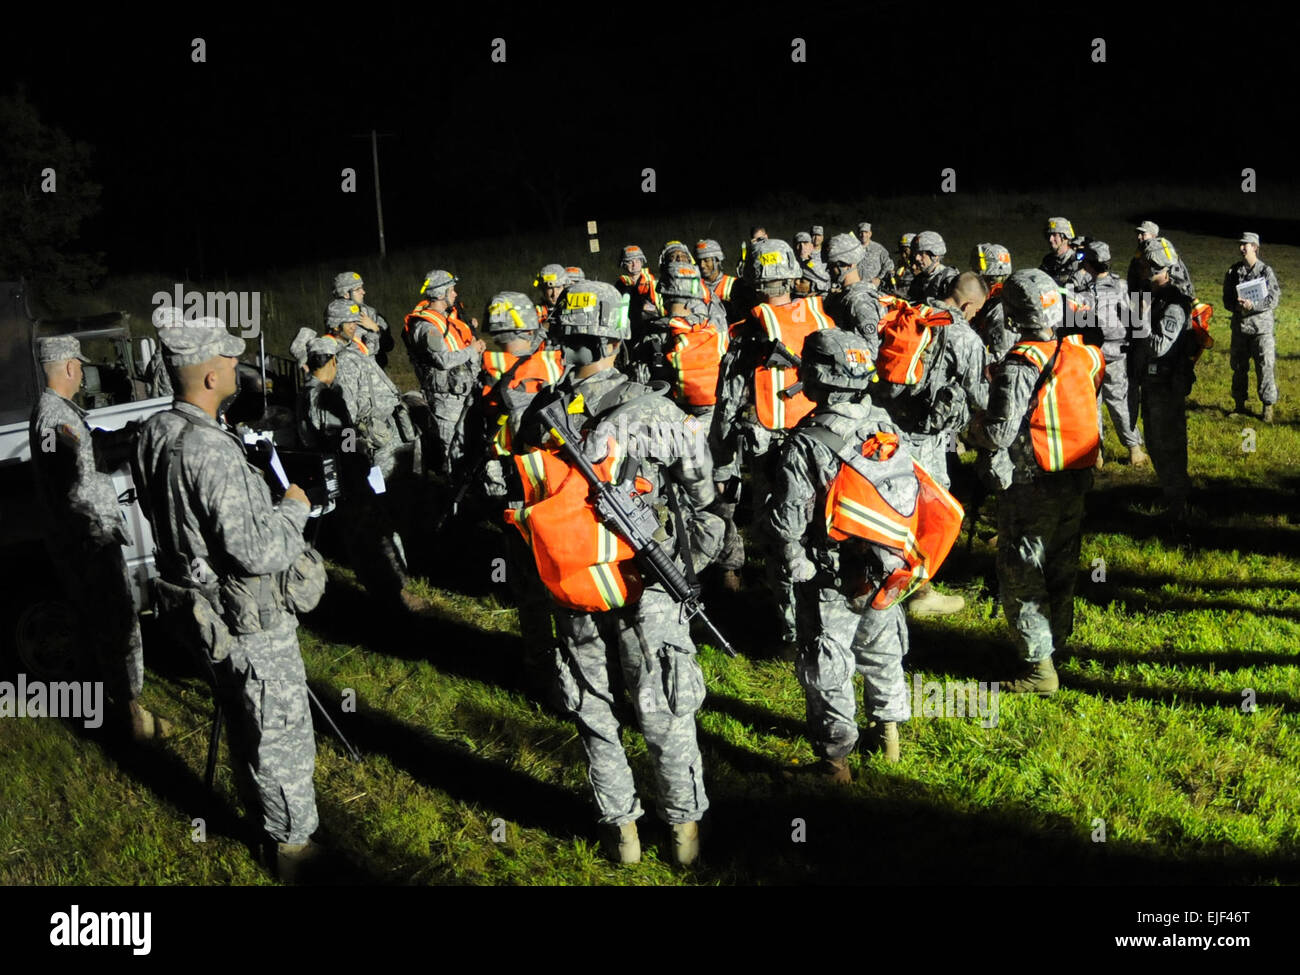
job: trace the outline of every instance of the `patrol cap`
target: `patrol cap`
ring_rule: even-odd
[[[1158,269],[1171,267],[1178,262],[1178,256],[1174,247],[1166,238],[1158,237],[1145,241],[1142,250],[1142,256],[1153,268]]]
[[[871,350],[861,335],[854,330],[833,328],[814,331],[804,341],[801,353],[802,364],[799,369],[800,378],[806,382],[810,380],[825,387],[843,390],[860,390],[868,388],[875,369]]]
[[[808,232],[802,231],[795,234],[794,241],[797,243],[811,243],[811,236]]]
[[[943,257],[946,253],[946,245],[943,239],[937,232],[926,231],[916,234],[911,244],[914,253],[927,252],[932,254],[936,257]]]
[[[633,260],[639,260],[644,264],[648,263],[646,256],[642,249],[637,245],[628,245],[623,248],[622,253],[621,262],[627,262]]]
[[[588,335],[626,340],[631,336],[628,314],[629,298],[607,283],[587,280],[566,290],[557,307],[554,330],[561,335]]]
[[[541,268],[534,282],[534,287],[544,288],[557,286],[562,287],[567,286],[569,282],[569,275],[566,268],[558,264],[547,264]]]
[[[332,331],[349,322],[360,322],[362,317],[361,306],[345,299],[335,299],[328,304],[325,314],[325,327]]]
[[[311,341],[317,337],[315,330],[305,326],[300,328],[289,348],[290,354],[300,364],[305,363],[308,354]]]
[[[695,256],[697,261],[710,257],[720,260],[724,260],[724,254],[720,245],[716,240],[710,239],[701,239],[695,245]]]
[[[827,248],[827,263],[839,263],[855,265],[859,263],[865,258],[866,250],[854,234],[842,233],[832,237]]]
[[[245,341],[227,331],[224,321],[217,317],[203,317],[193,320],[185,320],[181,324],[158,329],[158,338],[164,350],[164,359],[171,365],[177,367],[202,363],[219,356],[236,357],[242,354],[245,348]]]
[[[802,276],[802,272],[788,243],[782,240],[771,238],[765,238],[754,243],[750,251],[750,257],[745,270],[747,278],[754,282],[763,283],[780,280],[794,280]]]
[[[1258,234],[1253,232],[1243,232],[1238,241],[1239,244],[1246,243],[1254,244],[1257,248],[1260,244],[1260,238]]]
[[[487,331],[493,335],[510,332],[521,333],[536,330],[540,327],[536,308],[526,295],[512,291],[504,291],[496,294],[488,304],[485,318]]]
[[[428,272],[420,289],[420,294],[426,295],[432,298],[443,298],[451,287],[458,283],[458,278],[450,272],[442,269],[433,269]]]
[[[1134,230],[1139,233],[1149,234],[1154,237],[1159,235],[1159,228],[1157,224],[1148,220],[1139,224]]]
[[[151,319],[154,329],[176,326],[184,322],[184,316],[180,309],[170,304],[164,304],[154,310]]]
[[[334,279],[333,288],[334,297],[345,298],[353,289],[365,286],[359,273],[348,271],[337,274]]]
[[[570,266],[565,268],[566,273],[568,274],[570,283],[572,283],[576,281],[585,280],[585,273],[581,267],[575,266]]]
[[[333,336],[317,336],[307,343],[306,352],[309,356],[335,356],[339,349],[339,342]]]
[[[703,291],[703,287],[699,269],[693,264],[673,263],[664,266],[658,286],[658,292],[661,296],[686,299],[701,298]]]
[[[971,258],[972,270],[983,276],[1011,275],[1013,269],[1009,252],[1004,246],[992,243],[981,243],[976,245]]]
[[[1067,219],[1063,217],[1051,217],[1047,222],[1045,233],[1049,235],[1055,233],[1062,234],[1068,238],[1071,238],[1075,236],[1071,222]]]
[[[899,244],[900,248],[910,247],[917,235],[914,233],[905,233],[901,236]]]
[[[1035,268],[1016,271],[1005,282],[1002,292],[1002,303],[1009,322],[1020,332],[1032,332],[1047,328],[1053,328],[1062,320],[1060,291],[1055,281],[1042,270]]]
[[[822,225],[814,225],[810,228],[812,236],[824,236],[824,229]]]
[[[58,336],[38,339],[38,359],[40,364],[59,362],[75,359],[85,362],[91,361],[82,354],[79,341],[74,336]]]
[[[1084,251],[1085,259],[1099,265],[1108,264],[1111,260],[1111,252],[1107,243],[1103,241],[1094,240],[1089,242]]]
[[[866,221],[862,221],[857,224],[856,231],[859,233],[872,231],[872,224]]]

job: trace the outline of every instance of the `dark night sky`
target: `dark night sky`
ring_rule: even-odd
[[[780,188],[815,198],[934,190],[941,166],[957,166],[967,188],[1087,187],[1122,180],[1233,179],[1246,164],[1291,179],[1290,151],[1279,136],[1295,122],[1279,39],[1256,37],[1253,76],[1230,68],[1248,32],[1245,25],[1146,30],[1094,25],[1032,13],[999,30],[915,4],[796,7],[784,23],[770,11],[737,29],[748,8],[728,4],[676,31],[653,5],[583,14],[570,4],[511,16],[359,9],[353,23],[328,16],[267,21],[224,10],[75,20],[27,14],[13,22],[0,91],[24,90],[45,121],[96,147],[94,172],[103,185],[102,216],[86,229],[85,246],[105,250],[112,270],[176,270],[196,266],[199,246],[209,267],[236,269],[323,259],[368,248],[374,224],[369,141],[351,137],[376,128],[394,135],[381,141],[381,173],[390,250],[546,223],[520,177],[554,170],[578,195],[576,211],[632,216],[640,208],[733,207]],[[1260,114],[1259,135],[1234,137],[1230,115],[1248,108]],[[638,191],[642,166],[655,166],[659,192],[651,199]],[[808,40],[808,64],[790,63],[790,42],[796,35]],[[490,42],[497,35],[508,41],[506,64],[490,63]],[[340,193],[340,169],[357,168],[358,193]],[[1107,64],[1089,60],[1093,36],[1107,38]],[[207,40],[207,64],[191,63],[193,37]]]

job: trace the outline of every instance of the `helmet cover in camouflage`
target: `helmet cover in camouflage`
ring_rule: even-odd
[[[305,356],[332,356],[337,354],[339,347],[338,340],[330,336],[315,336],[307,343],[305,349]]]
[[[937,258],[942,257],[946,254],[946,244],[941,236],[937,232],[925,231],[917,234],[911,243],[912,253],[928,252]]]
[[[827,263],[859,264],[866,256],[865,249],[856,236],[848,233],[840,233],[831,238],[827,250]]]
[[[581,267],[575,266],[569,266],[564,269],[568,275],[570,284],[577,281],[585,280],[585,273]]]
[[[829,293],[831,285],[831,279],[827,267],[819,259],[811,258],[801,266],[801,278],[807,280],[810,285],[808,293],[815,295],[823,295]]]
[[[703,291],[703,287],[699,270],[694,264],[673,263],[664,266],[658,285],[658,293],[665,298],[677,298],[684,299],[701,298]]]
[[[1088,243],[1084,251],[1084,255],[1085,259],[1097,265],[1108,265],[1111,260],[1111,252],[1107,243],[1099,240],[1093,240]]]
[[[328,304],[325,315],[325,327],[332,331],[349,322],[360,322],[362,317],[361,307],[357,304],[344,299],[335,299]]]
[[[648,263],[644,251],[637,245],[628,245],[623,248],[622,252],[621,263],[625,263],[632,260],[638,260],[642,262],[643,266]]]
[[[900,239],[899,245],[900,249],[905,248],[910,248],[914,240],[917,235],[914,233],[903,233]]]
[[[795,243],[807,243],[811,244],[812,238],[808,232],[804,231],[796,232],[794,239]]]
[[[720,245],[716,240],[710,239],[701,239],[695,245],[695,257],[697,262],[709,257],[715,258],[720,261],[724,260],[724,254]]]
[[[300,365],[305,364],[309,349],[309,345],[317,336],[314,329],[304,326],[299,329],[289,348],[290,354]]]
[[[795,280],[803,275],[790,245],[783,240],[768,238],[753,243],[745,270],[747,279],[754,283],[765,283],[782,280]]]
[[[1012,274],[1013,268],[1008,249],[1001,245],[992,243],[981,243],[976,245],[971,257],[971,269],[982,276],[1005,276]]]
[[[822,386],[839,390],[862,390],[868,388],[875,369],[871,350],[861,335],[850,329],[833,328],[815,331],[805,339],[801,354],[802,363],[799,369],[800,378],[805,382],[811,381]]]
[[[334,279],[333,286],[333,295],[337,298],[345,298],[356,288],[365,286],[360,273],[350,271],[337,274]]]
[[[682,242],[674,240],[666,243],[659,255],[659,265],[662,269],[671,261],[682,262],[681,258],[674,255],[680,255],[685,258],[684,263],[694,264],[694,257],[690,248]]]
[[[1071,222],[1066,218],[1057,216],[1050,218],[1047,223],[1045,233],[1049,235],[1055,233],[1061,234],[1070,239],[1075,236]]]
[[[1021,332],[1034,332],[1055,327],[1062,319],[1061,294],[1056,282],[1044,272],[1037,268],[1016,270],[1005,282],[1002,292],[1002,303],[1009,323]]]
[[[1148,240],[1143,243],[1142,255],[1149,264],[1156,270],[1172,267],[1178,262],[1178,255],[1172,243],[1162,236]]]
[[[420,293],[431,299],[441,299],[446,297],[448,291],[458,282],[458,278],[450,272],[442,269],[434,269],[429,271],[420,289]]]
[[[545,288],[558,286],[563,288],[569,284],[569,275],[566,268],[558,264],[547,264],[541,268],[534,282],[534,287]]]
[[[536,330],[540,327],[536,308],[529,298],[520,292],[507,291],[496,294],[488,304],[485,317],[487,331],[494,336],[503,333],[521,333]]]
[[[624,340],[629,339],[631,334],[628,313],[628,296],[622,294],[610,284],[587,280],[566,290],[557,307],[556,326],[552,328],[562,336],[575,335],[587,335]]]

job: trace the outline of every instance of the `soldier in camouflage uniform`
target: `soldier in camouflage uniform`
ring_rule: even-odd
[[[1191,485],[1187,470],[1186,398],[1195,380],[1191,351],[1190,317],[1191,297],[1172,281],[1172,268],[1178,263],[1178,254],[1166,238],[1154,238],[1144,243],[1144,254],[1152,295],[1150,333],[1145,354],[1147,366],[1142,385],[1142,411],[1145,427],[1145,441],[1168,507],[1167,516],[1177,524],[1185,519]]]
[[[696,262],[700,269],[703,282],[717,300],[722,302],[726,320],[728,324],[739,321],[744,316],[743,297],[744,289],[740,287],[736,278],[723,272],[724,254],[718,241],[710,239],[704,239],[697,242],[694,249]]]
[[[648,744],[655,769],[660,815],[673,829],[675,862],[693,863],[699,848],[698,822],[708,808],[694,718],[704,698],[704,682],[688,627],[676,604],[658,584],[648,584],[635,604],[601,613],[574,612],[556,605],[556,622],[564,650],[556,657],[560,684],[567,706],[576,715],[608,852],[622,863],[639,861],[640,846],[636,823],[643,811],[621,741],[615,707],[620,685],[630,690],[637,723]],[[594,464],[605,457],[611,436],[652,486],[646,502],[662,511],[671,485],[677,485],[689,538],[689,553],[679,537],[664,544],[679,561],[691,554],[697,571],[718,551],[723,531],[721,520],[706,511],[716,500],[705,430],[661,393],[630,381],[613,367],[621,343],[631,339],[626,300],[609,284],[587,281],[577,296],[571,287],[562,302],[552,334],[558,333],[570,371],[556,391],[567,400],[583,402],[582,412],[570,418],[584,433],[583,448]]]
[[[358,272],[348,271],[336,275],[334,281],[333,300],[342,300],[359,305],[362,313],[361,328],[358,333],[369,354],[375,358],[381,368],[386,368],[389,354],[395,343],[388,324],[384,317],[373,307],[364,302],[366,292],[363,279]]]
[[[1063,648],[1073,629],[1073,597],[1079,561],[1085,493],[1092,487],[1092,467],[1045,472],[1037,463],[1026,417],[1035,410],[1040,372],[1026,356],[1010,353],[995,368],[987,412],[974,418],[967,435],[980,447],[994,452],[993,470],[1000,483],[997,564],[1001,600],[1019,656],[1018,672],[1011,681],[1002,683],[1001,691],[1053,695],[1060,685],[1051,657],[1054,651]],[[1012,274],[1003,288],[1003,301],[1009,321],[1025,340],[1050,342],[1054,327],[1061,325],[1061,299],[1056,283],[1042,270],[1021,270]]]
[[[931,303],[946,297],[959,272],[954,268],[944,265],[941,260],[946,254],[946,244],[939,234],[929,231],[918,233],[911,243],[913,278],[908,287],[907,298],[912,303]]]
[[[848,233],[835,235],[831,240],[827,249],[828,269],[836,289],[826,303],[827,312],[840,328],[856,331],[869,349],[874,360],[879,347],[878,326],[883,310],[877,287],[861,276],[861,268],[869,262],[864,246]]]
[[[898,265],[894,270],[886,290],[899,297],[907,298],[915,275],[912,269],[912,246],[916,233],[904,233],[900,239],[898,250]]]
[[[1262,420],[1271,424],[1278,395],[1275,373],[1274,311],[1280,302],[1280,287],[1273,269],[1258,258],[1260,240],[1258,234],[1247,232],[1238,241],[1243,260],[1233,265],[1225,276],[1223,287],[1223,307],[1232,313],[1230,359],[1232,371],[1232,394],[1235,402],[1234,413],[1244,413],[1249,386],[1249,363],[1254,361],[1258,393],[1264,408]],[[1263,300],[1254,303],[1237,298],[1237,286],[1260,277],[1267,283],[1267,293]]]
[[[37,356],[46,376],[46,387],[34,407],[29,426],[29,439],[38,510],[46,547],[62,583],[65,597],[75,606],[83,632],[82,646],[90,647],[115,720],[138,741],[166,735],[171,725],[137,704],[144,676],[142,644],[122,548],[128,541],[122,510],[110,475],[101,472],[96,464],[97,442],[102,454],[111,436],[88,426],[85,412],[71,400],[83,383],[82,363],[87,361],[76,338],[64,336],[40,339]]]
[[[971,319],[971,324],[984,343],[990,355],[990,362],[998,362],[1015,343],[1017,336],[1014,331],[1006,327],[1006,318],[1001,299],[1001,288],[1013,269],[1009,251],[1001,245],[990,243],[977,244],[972,255],[971,270],[979,275],[989,290],[988,296],[978,315]]]
[[[160,579],[182,590],[194,590],[229,626],[229,643],[204,647],[230,715],[229,736],[232,759],[251,808],[260,808],[260,826],[274,848],[281,879],[289,879],[315,851],[309,839],[318,824],[314,790],[315,743],[302,659],[297,642],[297,620],[285,597],[285,576],[308,548],[302,534],[311,508],[303,490],[292,484],[276,507],[261,474],[247,462],[241,441],[217,424],[219,405],[237,390],[236,364],[245,342],[229,333],[220,319],[206,318],[159,331],[178,396],[170,411],[152,416],[141,428],[136,456],[154,526]]]
[[[304,447],[311,450],[338,451],[343,431],[348,425],[348,414],[337,383],[339,342],[331,336],[313,336],[303,346],[303,365],[309,371],[300,393],[300,410],[299,437]]]
[[[172,397],[173,393],[171,380],[165,365],[162,347],[159,347],[145,368],[144,379],[149,391],[150,398]],[[152,315],[152,323],[155,330],[179,324],[183,321],[183,316],[179,309],[167,304],[156,308]]]
[[[561,295],[570,282],[569,272],[564,266],[556,264],[547,264],[540,269],[534,281],[534,285],[543,302],[534,306],[541,327],[546,327]]]
[[[864,249],[864,257],[858,265],[858,272],[860,280],[878,290],[884,282],[888,281],[892,267],[891,256],[885,247],[872,239],[872,226],[870,222],[862,221],[857,224],[858,241]]]
[[[852,579],[869,578],[879,582],[903,563],[892,554],[873,546],[870,555],[829,540],[824,516],[827,488],[842,464],[835,445],[843,441],[855,448],[877,432],[899,434],[885,413],[873,407],[867,394],[873,370],[870,353],[860,334],[837,328],[812,333],[805,342],[799,375],[817,408],[801,420],[780,448],[780,465],[770,504],[766,508],[760,528],[772,539],[784,574],[795,584],[800,622],[800,647],[795,670],[805,693],[809,737],[821,761],[815,769],[839,784],[851,781],[847,758],[858,740],[853,675],[864,675],[864,704],[870,715],[871,744],[893,762],[899,760],[897,723],[911,718],[902,662],[909,643],[901,602],[881,611],[845,595]]]
[[[1150,462],[1142,447],[1142,437],[1129,412],[1127,354],[1133,313],[1125,283],[1110,272],[1111,252],[1104,241],[1091,241],[1087,246],[1077,286],[1071,289],[1072,300],[1088,309],[1081,313],[1089,323],[1100,330],[1105,367],[1105,375],[1098,402],[1099,433],[1103,433],[1103,403],[1109,411],[1118,439],[1129,452],[1130,464],[1140,467]],[[1097,468],[1101,470],[1103,452],[1098,450]]]
[[[1045,232],[1050,249],[1048,253],[1043,257],[1040,268],[1059,285],[1067,285],[1078,268],[1077,254],[1072,243],[1074,233],[1072,225],[1069,220],[1063,217],[1053,217],[1048,220]]]

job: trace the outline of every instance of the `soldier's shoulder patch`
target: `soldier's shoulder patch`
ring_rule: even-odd
[[[697,416],[686,414],[683,420],[683,425],[689,434],[693,436],[697,436],[703,431],[703,426]]]
[[[66,423],[62,423],[55,427],[56,436],[61,440],[72,445],[79,445],[81,441],[80,433],[72,424]]]

